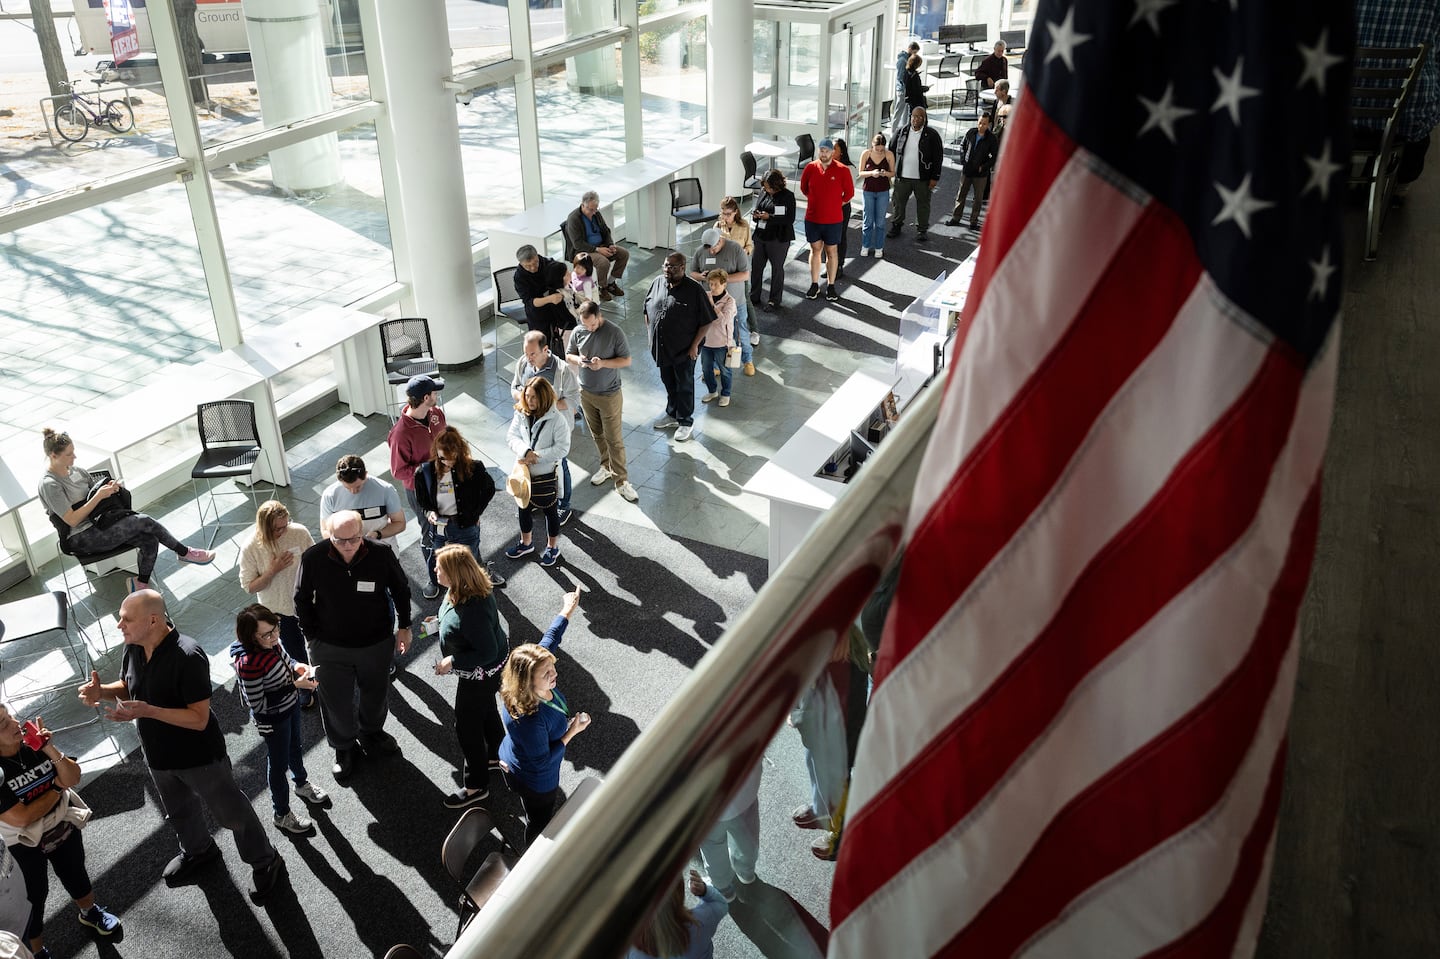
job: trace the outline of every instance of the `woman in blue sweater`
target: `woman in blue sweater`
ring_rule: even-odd
[[[567,742],[590,725],[590,717],[584,712],[574,713],[556,687],[558,675],[553,651],[559,647],[570,617],[579,606],[580,589],[572,593],[566,594],[562,608],[538,644],[522,644],[511,651],[504,670],[501,693],[505,709],[505,736],[500,748],[500,761],[512,787],[520,795],[527,821],[525,842],[527,848],[551,820],[558,800],[559,773]]]

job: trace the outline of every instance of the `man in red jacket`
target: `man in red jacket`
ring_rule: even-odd
[[[817,146],[817,159],[808,163],[801,175],[801,191],[807,200],[805,223],[806,238],[811,247],[810,268],[812,283],[806,295],[810,299],[817,299],[821,291],[818,284],[822,254],[827,262],[829,280],[825,297],[830,302],[838,301],[839,295],[834,280],[839,274],[837,249],[844,226],[843,205],[851,200],[855,194],[852,176],[848,168],[833,161],[833,141],[826,137]]]
[[[421,549],[428,569],[432,544],[432,528],[424,512],[419,507],[415,491],[415,474],[420,465],[430,459],[433,437],[444,431],[447,425],[444,413],[437,405],[443,384],[426,375],[411,377],[406,386],[407,405],[387,438],[390,450],[391,474],[404,487],[411,510],[415,514],[421,533]],[[428,584],[424,591],[425,598],[432,599],[439,595],[439,586]]]

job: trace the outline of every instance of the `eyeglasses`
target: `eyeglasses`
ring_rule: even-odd
[[[257,634],[257,638],[261,640],[267,640],[276,636],[279,632],[279,627],[276,625],[267,630],[259,631]]]
[[[355,545],[360,543],[364,540],[364,535],[345,538],[331,536],[332,542],[338,545]]]

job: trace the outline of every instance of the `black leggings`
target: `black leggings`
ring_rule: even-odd
[[[498,757],[498,750],[505,733],[495,698],[503,676],[503,670],[497,670],[492,677],[477,679],[459,679],[455,697],[454,709],[456,733],[462,752],[464,786],[469,789],[487,789],[489,784],[489,761]]]
[[[9,846],[9,850],[21,870],[32,909],[24,934],[27,941],[40,937],[43,932],[45,907],[49,886],[49,867],[53,867],[56,875],[72,899],[78,900],[90,894],[92,885],[85,866],[85,856],[81,832],[73,828],[70,835],[48,855],[37,848],[20,844]]]
[[[545,792],[535,792],[520,784],[517,778],[512,776],[507,780],[513,791],[520,796],[526,820],[525,844],[527,851],[552,819],[559,803],[560,791],[558,787]]]
[[[158,554],[158,548],[162,544],[184,557],[188,549],[160,523],[148,515],[141,513],[121,519],[104,530],[93,525],[79,533],[72,533],[69,537],[70,546],[82,552],[99,552],[125,545],[136,547],[138,551],[138,579],[142,582],[149,582]]]

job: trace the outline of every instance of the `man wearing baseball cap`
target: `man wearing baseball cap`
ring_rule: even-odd
[[[388,437],[392,475],[405,489],[409,505],[417,520],[421,534],[421,549],[428,569],[433,533],[430,523],[419,506],[415,491],[415,474],[420,465],[430,459],[433,438],[445,429],[447,424],[443,411],[438,407],[439,395],[444,386],[444,381],[425,375],[411,377],[406,386],[407,404]],[[423,594],[428,600],[439,596],[439,585],[426,583]]]
[[[719,269],[728,273],[727,290],[735,300],[738,308],[735,324],[735,334],[742,351],[741,358],[745,375],[754,375],[753,352],[747,319],[745,283],[749,278],[750,258],[741,244],[725,237],[718,228],[708,228],[702,235],[702,244],[692,258],[691,278],[704,285],[711,270]]]
[[[835,302],[840,298],[834,281],[838,274],[838,247],[844,227],[844,207],[855,195],[853,179],[848,168],[833,161],[834,142],[827,137],[817,144],[817,158],[809,163],[801,173],[801,191],[807,200],[805,223],[806,238],[811,247],[810,268],[812,283],[806,295],[810,300],[820,296],[819,277],[822,257],[826,260],[830,279],[826,292],[827,301]]]

